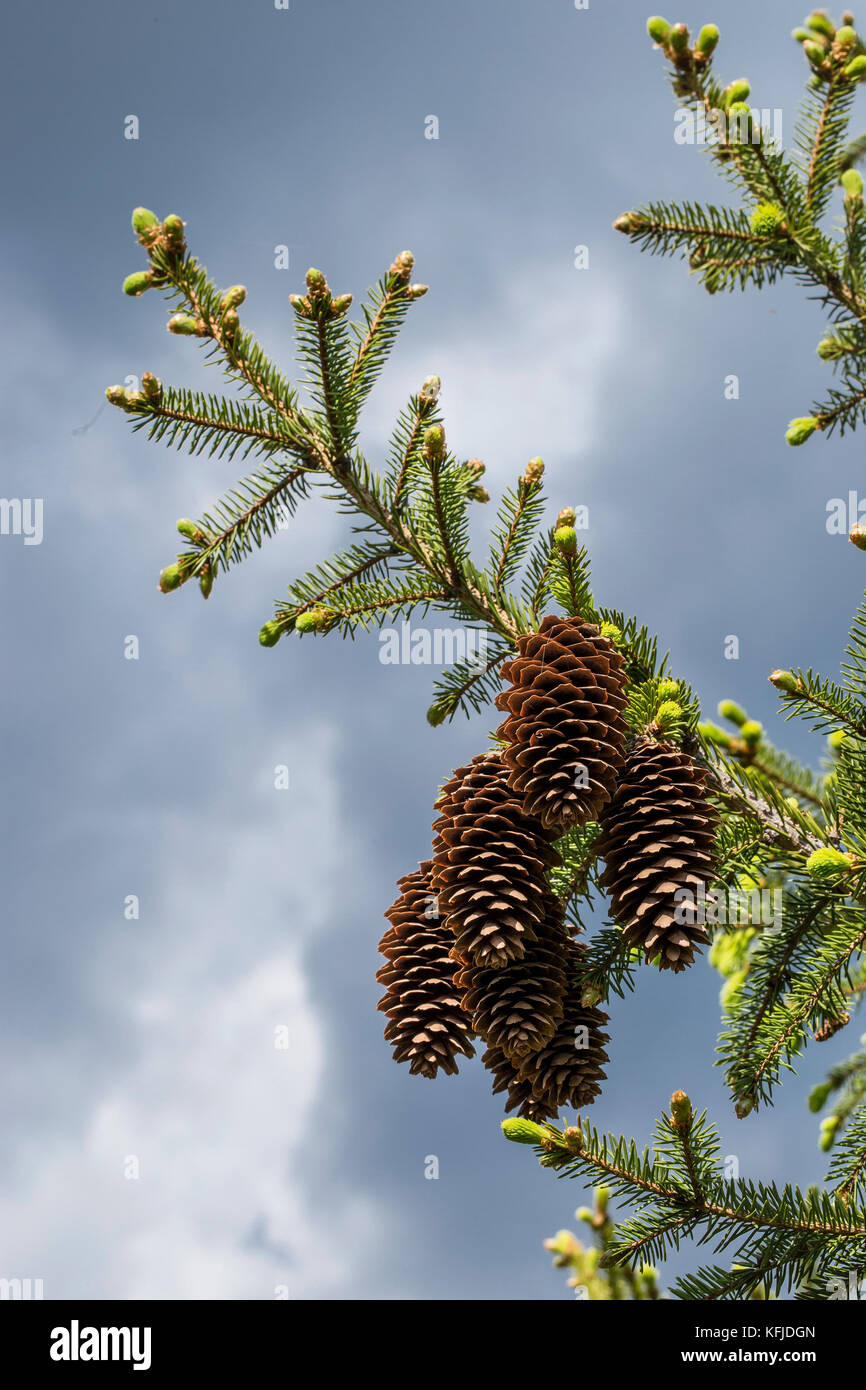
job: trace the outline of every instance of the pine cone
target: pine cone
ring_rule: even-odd
[[[608,1015],[596,1007],[586,1007],[581,1004],[581,985],[575,977],[579,960],[579,947],[569,942],[566,956],[570,982],[562,1015],[550,1040],[540,1049],[527,1055],[522,1062],[516,1062],[500,1047],[488,1047],[482,1057],[483,1064],[494,1074],[493,1094],[507,1089],[506,1113],[517,1107],[520,1115],[539,1122],[556,1117],[563,1107],[579,1110],[592,1103],[601,1090],[599,1082],[606,1079],[602,1064],[608,1060],[604,1047],[609,1037],[601,1028],[608,1020]]]
[[[613,913],[629,946],[643,948],[647,962],[658,957],[660,968],[680,972],[693,962],[695,947],[708,942],[695,890],[707,890],[715,875],[714,836],[719,817],[705,797],[706,776],[682,750],[672,744],[640,740],[628,754],[613,801],[603,814],[599,852],[607,864],[599,883],[610,891]]]
[[[545,902],[546,912],[544,921],[538,925],[536,939],[527,945],[523,957],[502,969],[469,963],[457,973],[454,984],[463,991],[462,1008],[472,1021],[473,1031],[491,1047],[500,1049],[513,1061],[518,1061],[542,1047],[552,1038],[562,1014],[567,981],[564,960],[567,945],[560,902],[548,891]]]
[[[388,988],[377,1008],[390,1018],[384,1036],[392,1045],[396,1062],[409,1061],[411,1073],[434,1077],[440,1069],[447,1074],[457,1073],[457,1055],[474,1056],[470,1021],[461,1008],[460,992],[454,987],[453,936],[441,917],[430,914],[435,905],[430,877],[431,861],[425,862],[418,869],[399,880],[401,894],[385,915],[391,923],[378,947],[388,962],[377,971],[377,979]]]
[[[547,834],[525,813],[509,786],[501,757],[494,753],[475,757],[469,765],[458,770],[442,790],[437,805],[441,813],[434,825],[433,887],[441,911],[454,935],[455,959],[498,970],[521,959],[543,921],[549,892],[545,871],[559,860]]]
[[[561,618],[551,615],[544,618],[537,632],[517,638],[518,654],[503,664],[500,676],[512,686],[497,696],[496,707],[508,715],[497,733],[509,743],[503,754],[510,785],[528,813],[559,833],[596,819],[613,793],[617,771],[622,766],[626,731],[623,715],[625,678],[622,656],[595,625],[576,618]]]

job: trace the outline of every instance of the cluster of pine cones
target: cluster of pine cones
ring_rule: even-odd
[[[379,946],[386,961],[376,976],[387,988],[379,1007],[389,1018],[385,1036],[412,1074],[456,1073],[458,1057],[474,1055],[473,1039],[484,1042],[483,1064],[494,1074],[493,1093],[507,1091],[506,1108],[538,1122],[556,1116],[563,1106],[579,1110],[597,1096],[604,1073],[607,1014],[584,1000],[579,976],[584,947],[568,933],[564,902],[551,890],[548,871],[560,861],[553,843],[571,828],[599,821],[598,852],[607,866],[601,879],[626,942],[663,968],[679,972],[693,961],[695,947],[707,941],[702,925],[677,904],[677,890],[708,886],[713,876],[713,842],[717,816],[705,798],[704,775],[677,745],[645,737],[630,738],[624,715],[627,679],[622,656],[594,623],[548,615],[537,632],[518,638],[516,655],[501,667],[505,688],[495,702],[505,718],[498,732],[502,750],[480,755],[454,773],[438,796],[432,858],[399,881],[400,896],[385,915],[390,924]]]

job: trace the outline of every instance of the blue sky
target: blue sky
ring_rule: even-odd
[[[673,102],[638,4],[462,3],[207,3],[65,6],[52,1],[9,16],[6,112],[3,380],[4,496],[44,499],[43,544],[0,537],[3,580],[6,964],[1,981],[0,1275],[43,1278],[46,1297],[271,1298],[280,1286],[293,1298],[570,1298],[540,1242],[570,1220],[583,1191],[557,1182],[499,1136],[500,1107],[478,1062],[430,1084],[395,1066],[381,1037],[376,946],[396,879],[428,854],[432,795],[450,770],[483,746],[490,716],[431,730],[423,720],[435,672],[380,664],[376,638],[259,647],[256,633],[289,582],[341,540],[346,524],[318,499],[203,604],[192,590],[162,597],[155,578],[176,551],[175,517],[196,515],[239,475],[232,464],[175,454],[130,433],[121,414],[101,405],[105,386],[148,368],[172,384],[220,388],[192,343],[169,337],[156,295],[126,301],[119,285],[143,260],[128,225],[135,204],[184,216],[191,246],[219,283],[247,285],[244,321],[293,375],[290,294],[315,263],[339,292],[361,293],[406,246],[430,292],[415,310],[369,407],[363,439],[374,461],[405,398],[437,371],[451,447],[486,461],[491,492],[507,487],[534,454],[546,459],[551,517],[563,504],[587,504],[597,598],[642,616],[711,711],[720,697],[738,698],[778,741],[815,762],[824,750],[800,728],[778,724],[768,670],[801,663],[834,674],[863,586],[862,555],[826,529],[827,502],[862,483],[855,439],[787,449],[783,427],[823,391],[829,372],[813,355],[824,320],[792,287],[711,300],[676,262],[650,261],[610,229],[620,211],[651,198],[727,198],[699,151],[674,143]],[[709,1108],[744,1176],[814,1181],[823,1173],[805,1091],[858,1035],[814,1048],[772,1112],[737,1123],[713,1060],[719,980],[704,962],[682,977],[641,976],[638,996],[612,1007],[609,1079],[592,1115],[596,1125],[644,1138],[675,1087]],[[788,32],[802,15],[782,0],[728,0],[715,11],[668,16],[721,25],[720,72],[750,78],[755,104],[782,109],[789,140],[804,71]],[[273,789],[275,765],[290,767],[290,790]],[[740,636],[740,660],[724,660],[724,637]],[[139,140],[123,139],[126,115],[139,116]],[[139,895],[139,920],[123,918],[127,894]],[[723,397],[728,373],[740,377],[739,400]],[[575,246],[589,247],[589,269],[574,269]],[[289,270],[273,266],[278,244],[290,247]],[[123,659],[127,636],[139,638],[139,660]],[[439,140],[424,139],[427,116],[438,116]],[[429,1154],[439,1157],[439,1180],[424,1179]],[[287,1027],[290,1047],[274,1049],[274,1028]]]

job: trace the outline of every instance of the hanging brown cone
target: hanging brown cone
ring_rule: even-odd
[[[566,959],[571,977],[562,1014],[553,1035],[544,1047],[516,1062],[500,1047],[488,1047],[482,1057],[483,1064],[494,1074],[493,1094],[507,1090],[506,1114],[516,1107],[521,1116],[540,1122],[556,1117],[564,1107],[579,1110],[590,1104],[600,1092],[600,1082],[606,1078],[602,1066],[608,1059],[603,1047],[609,1036],[601,1030],[609,1015],[594,1007],[585,1007],[581,1002],[581,984],[574,978],[581,948],[572,942],[568,947]]]
[[[517,1107],[519,1116],[541,1123],[556,1116],[557,1111],[542,1100],[536,1099],[533,1094],[531,1082],[519,1079],[518,1069],[501,1048],[495,1047],[488,1047],[482,1056],[483,1065],[492,1073],[493,1079],[492,1093],[496,1094],[507,1090],[506,1115]]]
[[[680,972],[693,962],[695,948],[709,941],[702,923],[701,894],[707,892],[715,874],[714,836],[719,817],[705,795],[706,776],[685,752],[673,744],[642,739],[630,750],[613,800],[603,815],[599,852],[607,864],[599,883],[610,892],[612,913],[629,945],[642,949],[648,962],[657,958],[660,968]]]
[[[627,730],[623,715],[626,680],[622,656],[596,625],[581,620],[547,615],[536,632],[517,638],[517,654],[502,665],[501,677],[511,685],[497,696],[496,707],[507,715],[497,734],[508,742],[503,754],[511,786],[527,812],[558,833],[596,819],[613,793],[617,771],[622,765]]]
[[[498,752],[476,756],[468,766],[458,770],[440,793],[437,808],[442,812],[434,824],[433,888],[441,911],[454,935],[455,959],[499,970],[522,958],[544,919],[549,890],[545,871],[559,861],[548,834],[526,814],[509,786],[503,762]]]
[[[499,1048],[513,1061],[518,1061],[542,1047],[552,1038],[562,1014],[566,985],[565,952],[567,945],[560,901],[547,891],[545,919],[538,926],[536,939],[527,945],[524,957],[500,969],[468,963],[456,976],[455,983],[463,993],[463,1010],[471,1018],[473,1031],[491,1047]]]
[[[471,1025],[460,1004],[460,992],[454,987],[453,936],[436,912],[430,876],[431,860],[399,880],[400,895],[385,915],[391,923],[378,946],[387,963],[378,970],[377,979],[388,988],[377,1008],[390,1017],[384,1036],[392,1045],[396,1062],[408,1061],[410,1073],[434,1077],[439,1070],[451,1075],[457,1072],[457,1056],[474,1056]]]
[[[597,1007],[587,1007],[581,1002],[582,986],[577,976],[581,947],[574,943],[569,943],[566,959],[568,968],[569,982],[562,1016],[550,1041],[540,1050],[529,1055],[517,1069],[516,1081],[519,1086],[530,1085],[534,1102],[544,1107],[549,1115],[555,1115],[564,1107],[578,1110],[592,1103],[601,1090],[600,1082],[606,1079],[603,1064],[609,1059],[603,1047],[610,1037],[602,1030],[609,1016]]]

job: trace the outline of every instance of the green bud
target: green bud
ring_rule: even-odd
[[[756,1103],[754,1097],[746,1097],[736,1102],[735,1107],[735,1114],[737,1118],[742,1119],[746,1117],[754,1111]]]
[[[544,461],[539,457],[535,457],[527,463],[522,479],[525,486],[532,486],[540,483],[544,472]]]
[[[659,707],[655,716],[655,723],[661,731],[666,731],[674,727],[676,723],[683,715],[682,707],[675,701],[665,701]]]
[[[722,700],[718,706],[718,712],[721,717],[725,718],[740,727],[747,721],[748,717],[744,710],[735,702],[731,700]]]
[[[774,669],[768,678],[771,683],[779,690],[789,693],[795,693],[799,687],[797,679],[792,672],[780,669]]]
[[[750,82],[743,78],[734,81],[722,92],[721,100],[723,109],[727,110],[735,102],[745,102],[750,94]]]
[[[425,402],[435,402],[438,398],[441,388],[441,380],[437,375],[432,375],[425,379],[418,396]]]
[[[594,1220],[595,1213],[587,1206],[580,1206],[575,1212],[575,1218],[589,1224],[591,1224]]]
[[[652,16],[647,21],[647,31],[650,37],[658,44],[662,44],[666,42],[671,29],[670,24],[663,18],[659,16]]]
[[[476,486],[469,490],[468,496],[472,500],[481,503],[489,502],[490,498],[490,494],[484,487]]]
[[[600,626],[600,635],[616,646],[623,642],[623,633],[621,628],[614,623],[604,622]]]
[[[672,53],[678,55],[684,54],[688,46],[690,36],[688,27],[684,23],[679,23],[671,26],[667,39],[668,45]]]
[[[831,1083],[826,1082],[822,1082],[811,1089],[808,1099],[808,1104],[809,1110],[813,1113],[818,1113],[823,1107],[832,1089]]]
[[[157,404],[162,397],[162,383],[153,373],[146,371],[141,378],[141,383],[142,391],[149,400]]]
[[[307,297],[294,294],[289,294],[289,300],[291,305],[295,312],[301,317],[307,318],[311,316],[312,307],[310,301]]]
[[[180,251],[184,244],[184,231],[185,223],[178,215],[169,215],[162,223],[162,232],[167,248],[171,251]]]
[[[440,425],[435,425],[427,428],[424,432],[424,454],[429,462],[440,462],[444,459],[446,449],[444,428]]]
[[[750,720],[746,720],[741,727],[741,734],[744,741],[751,747],[755,747],[761,740],[763,736],[763,730],[762,726],[758,721]]]
[[[406,298],[410,300],[418,299],[424,296],[428,291],[429,287],[419,283],[418,284],[410,285],[406,288]]]
[[[707,57],[715,50],[720,38],[720,33],[716,25],[711,24],[703,26],[698,35],[697,49],[703,56]]]
[[[191,541],[195,539],[196,535],[199,534],[198,529],[190,519],[179,519],[176,524],[177,530],[182,536]]]
[[[163,593],[167,593],[179,587],[184,578],[183,572],[180,564],[173,564],[162,570],[159,580],[159,588]]]
[[[811,875],[818,878],[832,879],[849,872],[852,867],[852,856],[831,848],[823,848],[814,851],[806,860],[805,869]]]
[[[106,388],[105,394],[108,401],[112,404],[121,408],[125,408],[126,402],[125,390],[122,385],[116,384]]]
[[[819,357],[825,361],[832,361],[837,360],[844,355],[845,349],[844,345],[835,336],[828,336],[820,341],[816,350]]]
[[[823,10],[813,10],[807,17],[804,22],[807,27],[816,33],[821,34],[829,38],[833,38],[835,33],[835,27],[832,22]]]
[[[783,209],[774,203],[765,202],[758,205],[751,214],[750,219],[751,231],[758,236],[773,236],[784,226],[785,215]]]
[[[786,441],[789,445],[798,446],[807,441],[818,427],[818,420],[814,417],[798,417],[791,421],[785,435]]]
[[[228,338],[233,338],[238,333],[240,326],[237,310],[233,308],[228,308],[222,315],[220,321],[224,336]]]
[[[849,533],[849,541],[861,550],[866,550],[866,529],[863,525],[855,524],[851,529]]]
[[[842,729],[832,731],[829,735],[827,741],[830,748],[834,753],[839,752],[848,740],[847,730]]]
[[[502,1121],[501,1126],[504,1136],[512,1142],[534,1145],[546,1141],[550,1138],[549,1131],[538,1124],[523,1118],[510,1118]]]
[[[576,533],[573,527],[565,526],[561,526],[556,529],[554,533],[554,540],[561,554],[568,557],[572,557],[576,555],[577,549],[577,542]]]
[[[748,975],[748,969],[740,969],[729,976],[719,993],[719,1002],[723,1011],[729,1012]]]
[[[853,200],[863,197],[864,185],[864,181],[858,170],[852,168],[844,171],[841,177],[840,181],[847,198]]]
[[[618,217],[612,224],[613,228],[621,233],[628,234],[639,230],[642,220],[639,215],[633,212],[626,212]]]
[[[798,42],[803,43],[810,39],[810,35],[808,30],[802,27],[797,27],[792,32],[792,38]]]
[[[813,40],[809,40],[803,44],[803,51],[806,57],[812,66],[817,68],[822,66],[826,59],[826,53],[824,48]]]
[[[131,221],[133,229],[139,235],[146,231],[148,228],[159,225],[159,220],[155,214],[151,211],[142,207],[134,208]]]
[[[690,1124],[692,1113],[691,1103],[688,1096],[683,1091],[678,1090],[671,1096],[671,1118],[675,1128],[684,1130]]]
[[[332,610],[325,608],[317,608],[300,613],[295,620],[295,629],[302,634],[313,633],[326,633],[333,624],[336,616]]]
[[[835,1137],[835,1133],[840,1124],[840,1117],[837,1115],[826,1116],[820,1123],[819,1140],[819,1149],[823,1152],[828,1152],[832,1149]]]
[[[605,1214],[609,1205],[610,1195],[610,1188],[601,1186],[595,1189],[594,1195],[598,1209],[601,1214]]]
[[[448,708],[435,701],[428,709],[426,713],[427,722],[433,727],[438,727],[444,722],[450,712]]]
[[[221,298],[220,306],[223,311],[234,308],[235,309],[242,305],[246,298],[247,294],[246,288],[241,285],[236,285],[225,291]]]
[[[580,1127],[576,1125],[566,1126],[563,1132],[563,1140],[567,1148],[574,1152],[578,1151],[582,1147],[583,1139]]]
[[[843,70],[845,77],[852,80],[860,80],[866,73],[866,55],[862,54],[854,58]]]
[[[564,507],[559,512],[556,523],[557,527],[564,526],[574,526],[576,519],[575,510],[571,507]]]
[[[275,621],[267,622],[260,630],[259,635],[259,640],[261,645],[267,647],[272,647],[278,642],[282,634],[283,628],[279,622]]]
[[[405,250],[398,254],[389,268],[389,276],[399,283],[408,284],[414,265],[414,257],[411,251]]]
[[[673,699],[679,694],[679,683],[671,679],[666,679],[659,682],[657,689],[657,695],[660,700],[668,700]]]
[[[322,272],[315,268],[309,268],[306,274],[305,280],[309,294],[316,297],[320,297],[329,293],[329,289],[326,278]]]
[[[465,461],[465,468],[477,478],[483,476],[486,470],[486,466],[481,459],[474,458]]]
[[[123,283],[123,292],[129,296],[138,297],[151,286],[153,277],[150,271],[143,271],[135,272],[126,277]]]
[[[844,25],[836,31],[834,43],[837,48],[841,50],[855,46],[858,42],[858,36],[855,29],[849,25]]]
[[[348,310],[353,302],[353,298],[352,294],[344,294],[333,299],[330,308],[330,317],[335,318],[342,317]]]
[[[200,590],[204,598],[208,599],[212,591],[214,579],[213,569],[209,561],[200,571],[199,580],[199,584]]]
[[[126,408],[134,408],[145,403],[146,398],[141,391],[131,387],[127,387],[124,391],[124,397]]]
[[[188,336],[204,336],[202,331],[205,327],[203,321],[185,313],[177,313],[168,320],[167,329],[170,333]]]

